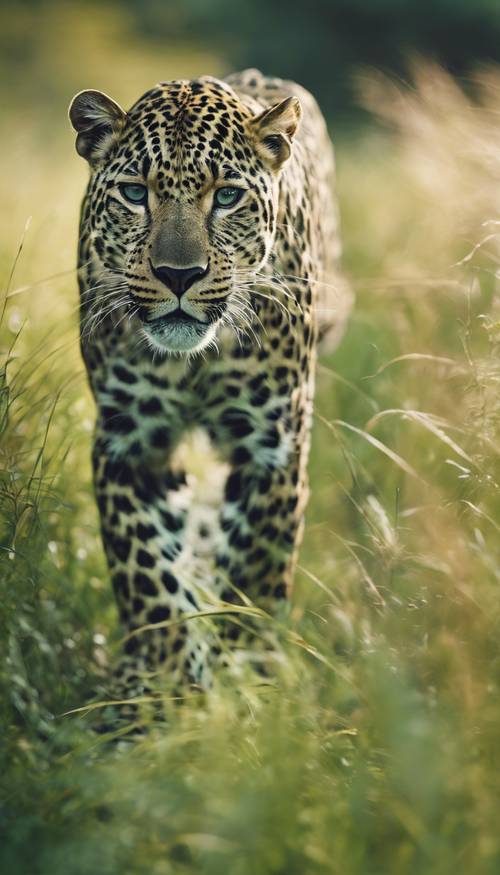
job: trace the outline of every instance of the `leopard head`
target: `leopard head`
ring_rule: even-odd
[[[90,164],[91,176],[82,214],[81,251],[87,292],[97,297],[108,295],[111,310],[114,295],[153,350],[182,354],[204,348],[214,340],[221,325],[235,326],[249,317],[252,305],[250,281],[268,261],[276,233],[280,174],[290,154],[301,113],[299,101],[294,96],[266,109],[251,98],[241,98],[229,85],[209,77],[189,82],[177,81],[162,83],[142,96],[128,112],[100,91],[84,91],[75,96],[70,107],[70,120],[77,133],[76,150]]]

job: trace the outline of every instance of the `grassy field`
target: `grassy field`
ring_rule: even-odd
[[[28,75],[20,75],[15,91],[7,95],[10,122],[2,141],[12,159],[4,179],[1,264],[6,299],[1,320],[2,378],[0,389],[0,624],[0,871],[9,875],[177,875],[499,875],[500,753],[499,451],[500,321],[496,291],[499,259],[500,73],[484,73],[473,104],[437,69],[421,68],[410,91],[401,91],[371,75],[362,77],[363,98],[386,124],[338,139],[338,166],[346,270],[358,299],[348,332],[336,353],[321,360],[311,467],[312,494],[290,621],[275,629],[286,654],[272,686],[222,678],[205,701],[196,696],[170,710],[168,730],[153,726],[148,736],[124,750],[88,733],[90,703],[120,636],[98,534],[88,463],[93,412],[78,353],[74,264],[79,200],[86,176],[63,113],[71,93],[85,86],[101,87],[126,104],[156,78],[224,69],[216,59],[187,48],[163,58],[138,44],[129,50],[113,29],[114,73],[102,48],[111,40],[104,17],[89,59],[84,24],[66,56],[51,42],[73,24],[63,13],[42,32]]]

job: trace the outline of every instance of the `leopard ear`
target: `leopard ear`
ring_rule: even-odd
[[[102,92],[94,90],[86,90],[77,94],[73,99],[69,108],[69,117],[73,128],[77,131],[76,146],[77,152],[93,166],[97,165],[107,154],[112,146],[116,142],[125,122],[126,114],[118,104]]]
[[[291,144],[297,130],[302,114],[301,105],[297,97],[292,96],[266,110],[252,119],[250,123],[254,138],[257,152],[264,161],[277,171],[290,156],[291,152]]]

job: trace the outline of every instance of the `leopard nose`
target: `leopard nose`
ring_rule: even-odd
[[[202,278],[207,275],[209,267],[194,266],[187,268],[175,268],[165,265],[155,266],[150,262],[152,272],[154,276],[170,289],[177,297],[181,297],[193,284]]]

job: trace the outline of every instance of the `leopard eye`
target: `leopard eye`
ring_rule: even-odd
[[[119,186],[121,193],[125,199],[134,204],[144,204],[147,200],[147,190],[146,186],[139,184],[132,184],[126,183]]]
[[[228,208],[236,204],[241,198],[245,190],[232,187],[224,187],[216,190],[214,197],[214,205],[218,207]]]

